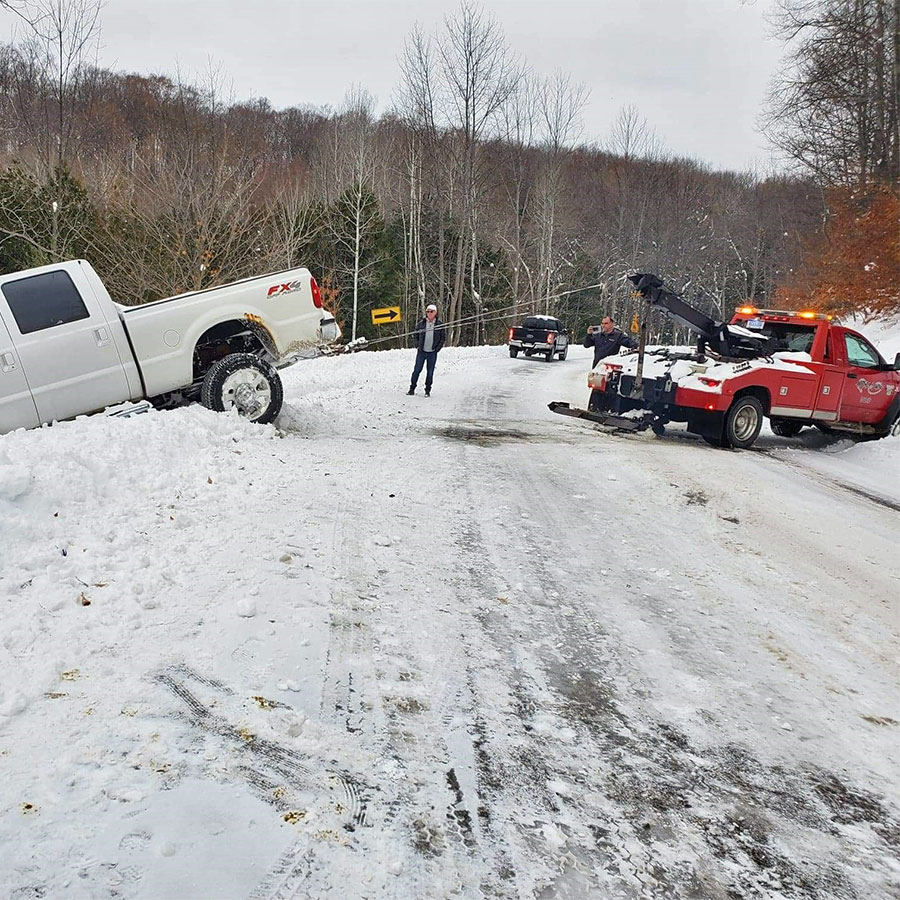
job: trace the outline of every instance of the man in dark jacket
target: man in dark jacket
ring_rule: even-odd
[[[637,346],[636,340],[615,327],[610,317],[606,315],[602,320],[599,330],[593,326],[589,327],[582,345],[587,348],[594,347],[593,367],[597,366],[598,362],[605,357],[618,353],[623,346],[634,350]]]
[[[414,395],[418,379],[423,367],[426,367],[425,395],[430,396],[436,359],[439,351],[443,347],[446,335],[445,327],[437,317],[437,308],[434,304],[427,306],[424,318],[420,320],[416,326],[414,333],[417,351],[416,359],[411,378],[408,395]]]

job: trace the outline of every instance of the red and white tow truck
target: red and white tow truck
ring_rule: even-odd
[[[652,274],[630,275],[637,295],[698,335],[697,347],[646,347],[646,321],[642,323],[640,349],[604,360],[589,374],[590,400],[587,410],[575,409],[564,403],[550,403],[551,410],[633,432],[650,428],[659,434],[669,422],[686,422],[688,429],[715,446],[749,448],[758,436],[765,416],[776,435],[795,437],[804,426],[814,425],[825,431],[843,431],[864,440],[900,434],[900,355],[888,364],[866,338],[825,314],[739,307],[728,324],[718,323],[686,303]]]

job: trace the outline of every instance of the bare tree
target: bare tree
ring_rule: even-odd
[[[544,155],[540,185],[538,211],[540,222],[540,256],[541,290],[545,312],[550,313],[555,304],[553,299],[558,290],[557,275],[559,268],[556,241],[558,206],[563,188],[563,169],[572,144],[580,132],[580,116],[588,95],[584,85],[572,83],[570,76],[559,71],[541,85],[539,92],[539,109],[542,122]]]
[[[307,263],[300,255],[322,231],[323,225],[322,216],[305,188],[292,178],[279,183],[275,196],[268,204],[267,216],[272,240],[266,248],[267,269],[287,269]]]
[[[408,186],[406,241],[406,269],[412,275],[407,279],[413,287],[416,303],[415,315],[424,311],[427,298],[427,281],[425,267],[424,207],[427,189],[426,178],[435,174],[438,168],[436,163],[440,150],[435,114],[435,72],[432,41],[417,26],[407,40],[401,60],[402,81],[398,94],[397,107],[408,134],[405,159],[405,175]],[[444,301],[443,237],[442,214],[439,238],[437,290],[434,299]],[[404,313],[408,319],[411,313],[407,304]]]
[[[93,59],[99,41],[102,0],[28,0],[21,9],[27,37],[21,51],[19,114],[41,147],[41,155],[47,171],[67,160],[75,126],[79,120],[75,110],[89,102]],[[27,96],[26,87],[38,94]]]
[[[439,75],[438,106],[446,126],[458,139],[454,142],[456,169],[460,173],[461,193],[460,227],[457,245],[449,313],[451,342],[458,339],[460,328],[455,322],[460,319],[467,257],[469,288],[477,313],[481,312],[481,296],[475,286],[476,259],[478,250],[479,202],[487,175],[482,156],[482,141],[495,132],[499,112],[514,92],[523,74],[522,66],[508,48],[499,24],[478,6],[465,0],[456,13],[445,18],[445,29],[436,40]]]
[[[0,10],[6,9],[26,22],[30,22],[29,9],[29,4],[28,0],[0,0]]]
[[[767,136],[797,165],[827,183],[837,185],[863,185],[872,180],[897,183],[900,173],[900,4],[897,0],[779,0],[775,21],[776,30],[790,48],[785,69],[775,81],[769,96],[769,109],[762,122]]]
[[[529,264],[528,226],[532,210],[532,197],[537,165],[537,154],[534,145],[538,120],[539,86],[532,75],[525,73],[508,101],[502,109],[503,136],[508,167],[503,181],[508,217],[502,217],[503,224],[497,229],[497,237],[511,258],[512,268],[510,289],[515,306],[514,317],[518,319],[520,306],[526,297],[529,309],[533,309],[537,290],[536,275]]]
[[[44,176],[50,183],[59,183],[64,176],[62,169],[67,162],[75,128],[87,118],[76,114],[89,104],[94,71],[90,64],[99,39],[99,16],[103,0],[29,0],[21,3],[8,3],[7,7],[17,13],[24,24],[27,38],[18,51],[12,71],[15,109],[19,125],[37,149]],[[62,191],[56,191],[50,203],[51,229],[47,254],[54,259],[60,255],[60,217],[67,215],[62,205]]]
[[[350,89],[332,127],[329,150],[326,160],[327,182],[331,190],[331,208],[328,221],[332,237],[344,253],[343,274],[349,276],[352,286],[352,315],[351,340],[357,337],[360,286],[376,260],[364,258],[373,228],[380,219],[380,212],[375,193],[375,179],[379,164],[375,136],[374,113],[375,99],[360,87]]]

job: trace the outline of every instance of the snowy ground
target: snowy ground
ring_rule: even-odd
[[[900,892],[898,613],[898,440],[863,445],[762,435],[757,453],[715,450],[685,434],[616,436],[548,412],[549,400],[586,401],[587,352],[574,348],[566,363],[508,359],[504,347],[443,351],[432,398],[403,396],[413,354],[402,350],[307,362],[285,373],[287,405],[276,426],[258,427],[196,407],[123,419],[97,417],[0,438],[0,896],[15,898],[229,898],[652,897],[881,898]]]

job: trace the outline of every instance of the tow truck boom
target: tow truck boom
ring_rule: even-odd
[[[688,304],[674,292],[667,288],[658,276],[647,273],[637,273],[627,277],[635,286],[635,294],[643,298],[649,307],[660,309],[677,323],[689,329],[698,337],[698,355],[703,356],[707,347],[718,356],[728,359],[739,359],[754,358],[765,355],[767,341],[763,337],[750,334],[743,329],[738,330],[722,322],[718,322]]]

